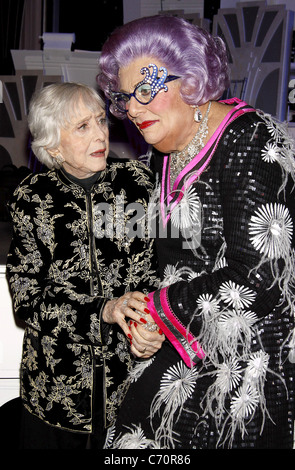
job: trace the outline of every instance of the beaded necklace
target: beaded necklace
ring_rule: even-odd
[[[197,155],[204,146],[204,141],[208,133],[208,117],[212,102],[209,101],[208,107],[205,115],[203,119],[200,123],[198,130],[196,134],[189,144],[181,151],[177,152],[172,152],[170,155],[170,183],[172,187],[176,179],[179,174],[192,159],[196,155]]]

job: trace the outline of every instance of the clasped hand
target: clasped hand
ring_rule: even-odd
[[[159,329],[149,313],[148,306],[149,299],[142,292],[128,292],[118,299],[114,299],[107,302],[103,311],[102,317],[105,322],[111,324],[117,323],[121,328],[130,342],[131,352],[136,356],[142,358],[149,358],[160,349],[165,338],[164,334]]]

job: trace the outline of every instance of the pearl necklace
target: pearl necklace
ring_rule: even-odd
[[[204,146],[204,140],[208,133],[208,117],[212,102],[209,101],[208,107],[205,115],[199,126],[198,130],[196,134],[192,140],[182,151],[176,152],[172,152],[170,155],[170,182],[172,187],[177,177],[182,170],[192,159],[196,155],[197,155]]]

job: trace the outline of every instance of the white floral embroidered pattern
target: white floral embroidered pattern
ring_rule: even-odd
[[[276,144],[268,142],[263,150],[261,151],[262,155],[262,160],[268,163],[273,163],[277,161],[280,157],[280,150],[278,146]]]
[[[231,281],[228,281],[221,286],[219,291],[221,298],[224,302],[237,309],[243,308],[244,307],[248,307],[255,299],[255,293],[249,289],[243,286],[240,286],[235,283]]]
[[[277,259],[285,254],[286,246],[290,248],[293,230],[293,223],[289,211],[284,205],[275,203],[276,204],[267,204],[256,211],[256,215],[252,216],[249,225],[250,240],[254,247],[262,254],[272,259]]]

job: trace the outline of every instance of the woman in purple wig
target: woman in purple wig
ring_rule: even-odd
[[[291,194],[295,175],[294,146],[283,125],[239,99],[219,100],[230,84],[225,43],[199,28],[177,17],[157,16],[132,21],[113,32],[101,53],[99,83],[111,103],[111,112],[119,118],[127,117],[137,128],[151,148],[148,163],[158,177],[149,213],[150,234],[156,239],[161,279],[160,288],[149,295],[148,314],[144,320],[146,328],[163,332],[166,338],[162,348],[150,360],[138,362],[130,375],[130,387],[116,424],[109,433],[105,448],[203,449],[221,446],[235,448],[291,448],[293,443],[295,338],[294,329],[294,198]],[[131,323],[131,334],[138,328],[136,322]]]

